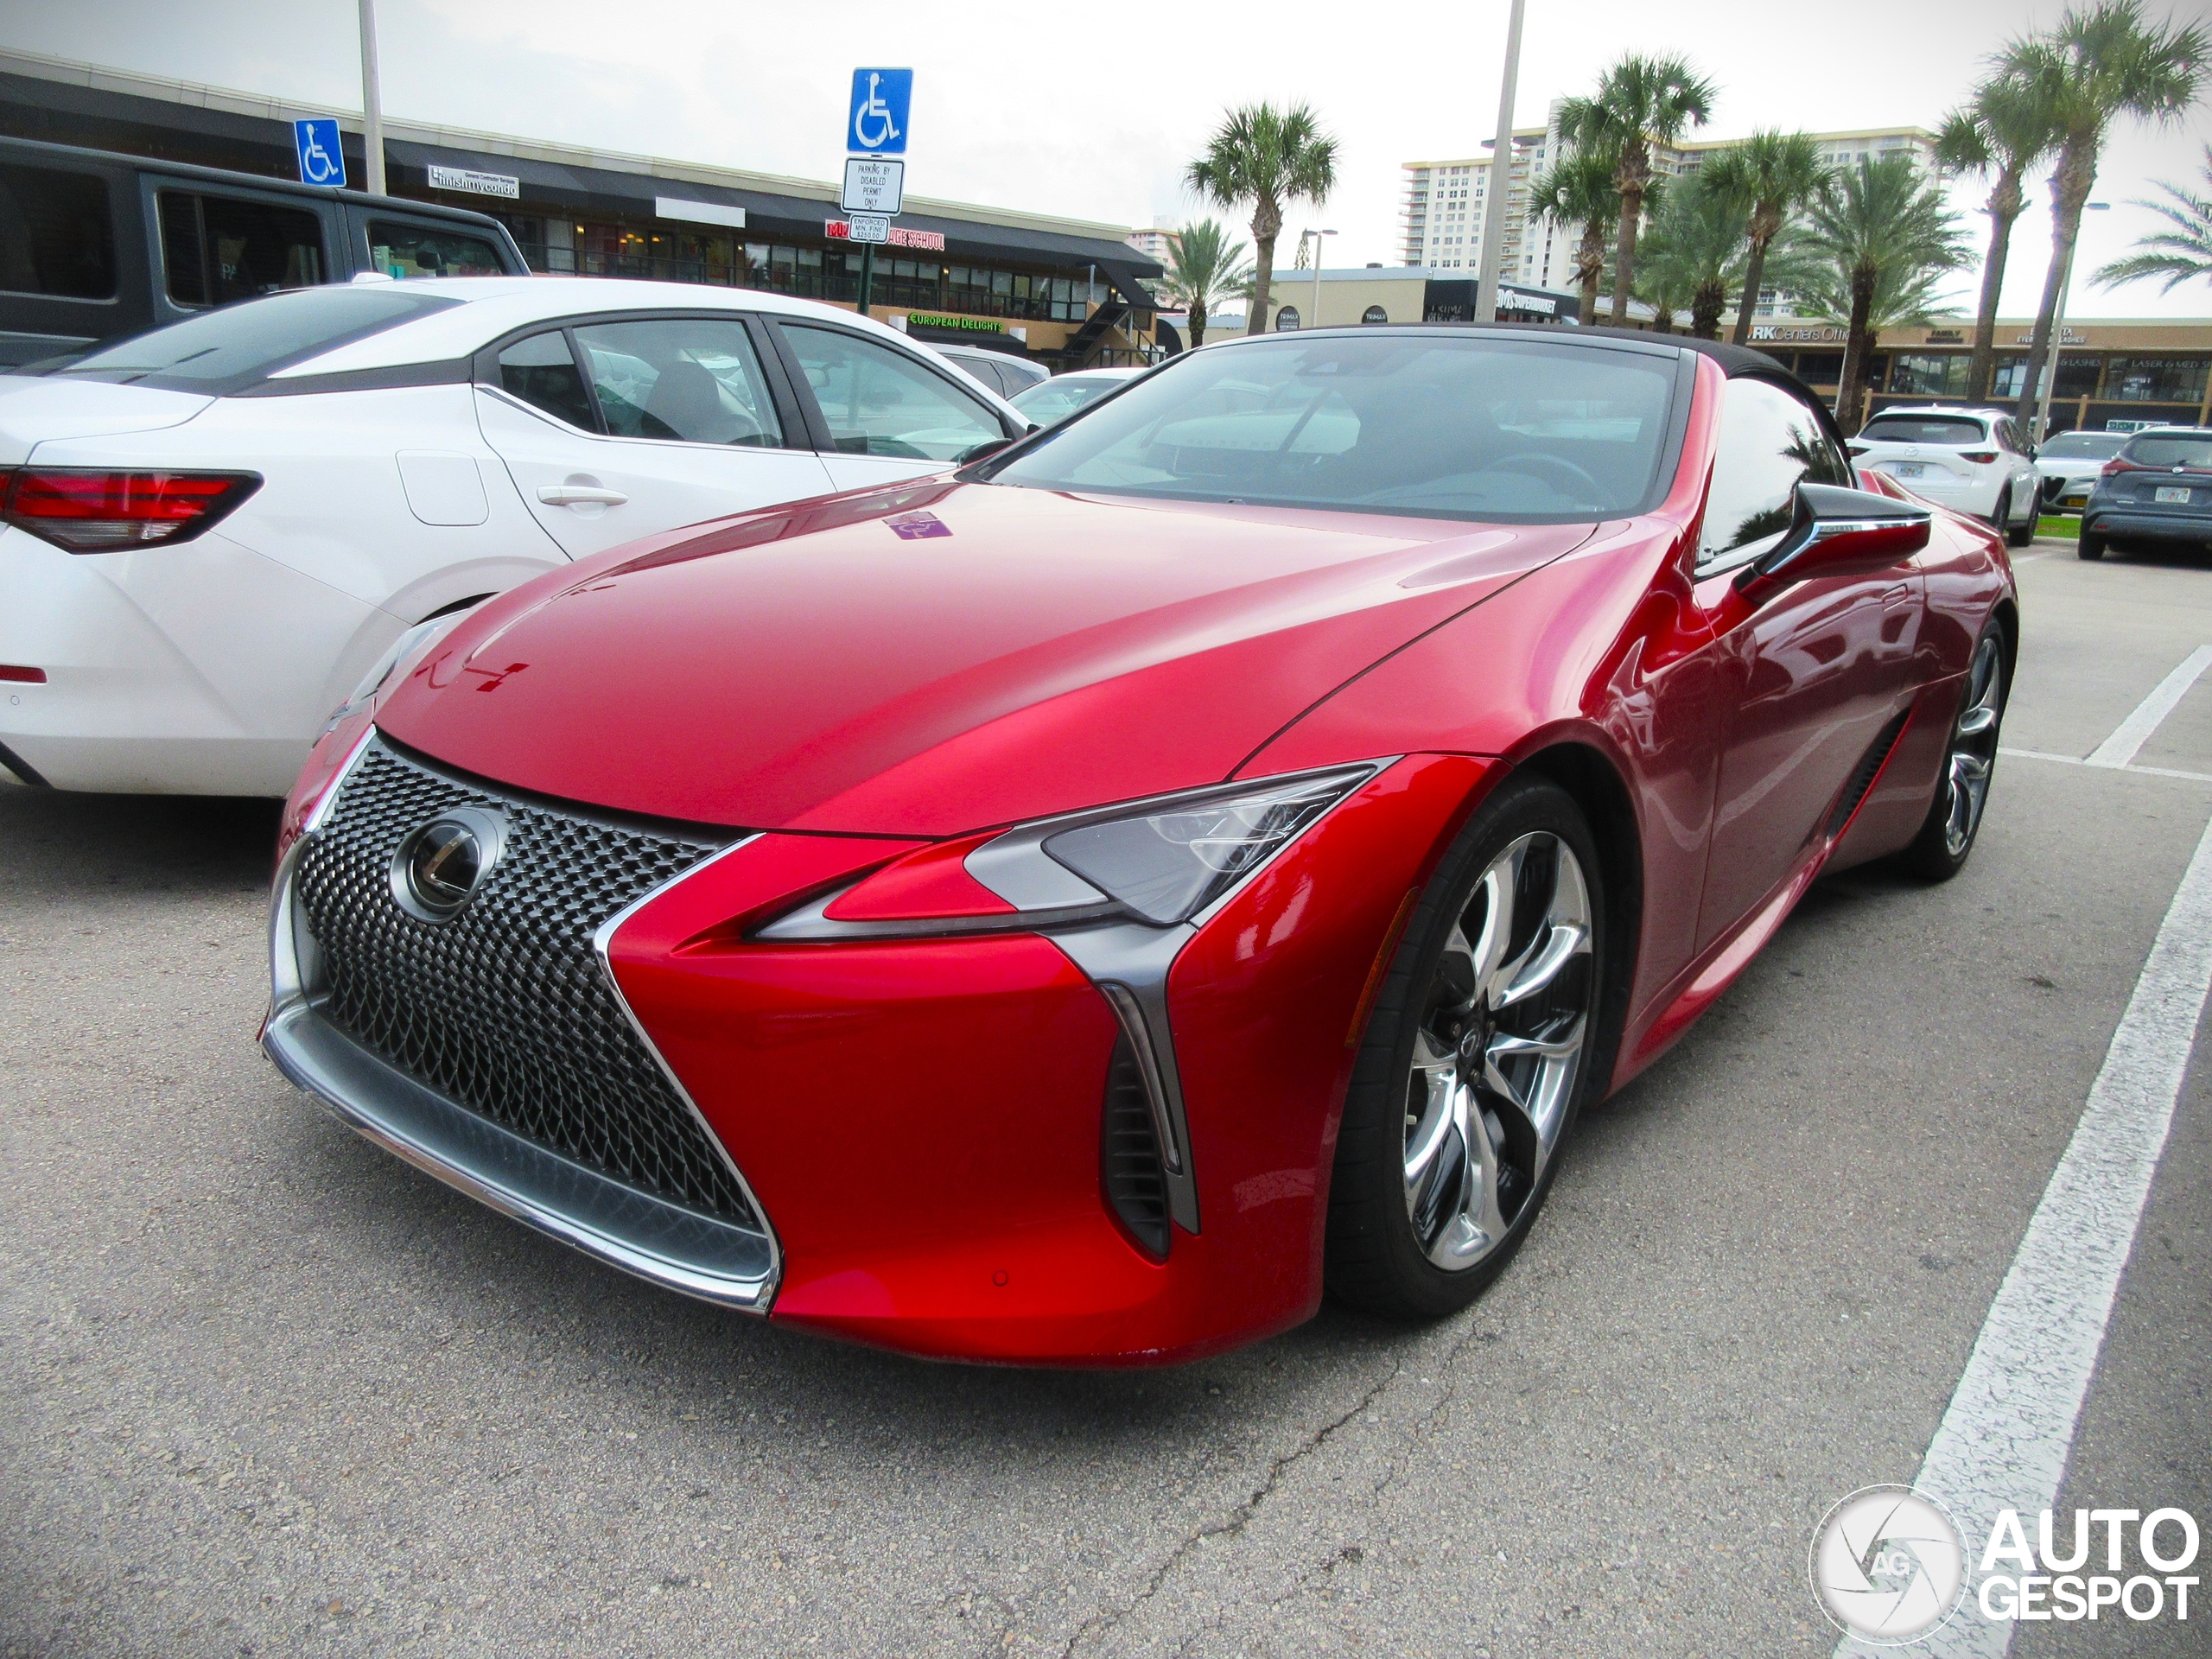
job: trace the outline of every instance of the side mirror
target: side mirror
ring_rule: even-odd
[[[1736,590],[1754,605],[1783,586],[1801,581],[1874,574],[1893,567],[1929,545],[1932,515],[1929,509],[1873,492],[1802,482],[1796,488],[1793,522],[1778,543],[1737,577]]]

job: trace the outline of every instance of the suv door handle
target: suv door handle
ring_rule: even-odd
[[[629,498],[622,492],[602,487],[565,485],[540,486],[536,493],[541,503],[551,505],[567,506],[592,505],[611,506],[626,504]]]

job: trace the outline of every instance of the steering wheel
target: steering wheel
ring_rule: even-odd
[[[1516,470],[1529,473],[1554,483],[1562,476],[1567,483],[1588,493],[1592,498],[1602,498],[1604,492],[1596,480],[1580,467],[1559,456],[1538,451],[1523,451],[1489,461],[1486,470]]]

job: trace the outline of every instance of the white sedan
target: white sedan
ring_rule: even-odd
[[[403,633],[573,559],[644,536],[721,515],[946,469],[1025,432],[1028,424],[995,393],[884,326],[826,305],[747,289],[544,277],[438,280],[301,289],[211,312],[99,351],[41,377],[0,376],[0,766],[26,783],[87,791],[283,795],[326,719]]]

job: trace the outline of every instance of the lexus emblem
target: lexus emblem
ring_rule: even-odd
[[[444,923],[458,914],[482,887],[503,852],[506,825],[495,814],[462,807],[442,813],[405,836],[394,855],[391,873],[392,895],[401,908],[422,920]]]

